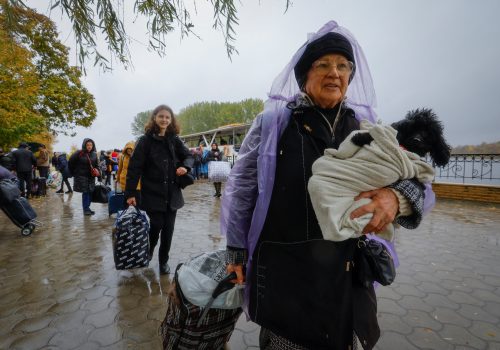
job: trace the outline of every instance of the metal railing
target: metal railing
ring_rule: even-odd
[[[452,154],[449,163],[443,167],[435,167],[435,181],[445,182],[486,184],[491,185],[500,185],[500,154]],[[426,158],[426,161],[431,162],[430,158]]]
[[[462,183],[470,183],[492,185],[500,185],[500,154],[452,154],[450,160],[446,166],[442,167],[435,167],[435,181],[441,182]],[[233,155],[226,158],[233,166],[237,159],[237,155]],[[431,159],[427,156],[426,161],[432,163]]]

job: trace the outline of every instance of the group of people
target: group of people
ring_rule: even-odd
[[[194,160],[194,165],[191,171],[192,176],[196,179],[208,179],[208,161],[214,161],[212,151],[216,149],[219,155],[215,158],[218,160],[230,161],[233,154],[230,147],[226,142],[222,146],[222,150],[219,149],[219,145],[214,141],[209,148],[203,147],[202,143],[198,147],[192,148],[190,150]]]
[[[239,155],[226,184],[221,206],[221,231],[227,238],[227,272],[237,272],[235,283],[246,284],[245,310],[252,320],[261,325],[260,349],[304,349],[325,348],[340,349],[372,349],[379,338],[375,288],[357,285],[343,275],[350,269],[329,267],[335,271],[334,276],[323,276],[315,272],[325,268],[323,257],[310,247],[312,243],[323,245],[320,250],[339,255],[341,261],[353,261],[356,239],[325,243],[308,191],[308,181],[312,174],[312,164],[329,148],[337,148],[350,133],[360,128],[360,120],[366,119],[375,122],[375,95],[368,65],[360,45],[349,31],[332,21],[324,26],[301,46],[274,82],[263,112],[256,117],[239,151]],[[146,211],[150,219],[150,257],[159,241],[159,270],[162,275],[171,272],[168,262],[177,211],[185,204],[178,180],[189,172],[197,178],[206,173],[201,168],[205,160],[222,160],[225,153],[214,143],[209,150],[197,149],[190,151],[178,137],[179,127],[172,109],[164,104],[153,110],[144,132],[135,144],[127,144],[119,163],[118,178],[125,192],[127,205],[137,206]],[[423,217],[424,199],[426,208],[432,207],[432,197],[419,182],[412,179],[399,181],[388,187],[360,193],[356,199],[367,198],[372,200],[353,212],[350,218],[371,215],[371,220],[359,234],[378,233],[393,221],[409,229],[417,227]],[[85,215],[92,215],[90,195],[95,185],[96,173],[91,169],[100,167],[93,139],[85,139],[81,149],[70,157],[68,167],[74,178],[74,191],[82,192],[82,204]],[[289,276],[301,293],[293,293],[276,283],[266,280],[264,276]],[[321,305],[315,301],[319,296],[343,295],[342,304],[334,301]],[[301,264],[286,264],[279,260],[284,251],[301,258]],[[295,311],[310,307],[311,321],[305,325]],[[19,174],[30,170],[35,161],[24,155],[17,158],[30,164],[28,168],[19,168]],[[221,196],[221,183],[214,183],[217,198]],[[325,328],[324,338],[311,339]],[[312,275],[312,284],[304,285]],[[332,290],[318,290],[319,286]],[[330,335],[333,324],[336,331]],[[262,299],[271,297],[272,302]]]
[[[37,171],[40,178],[46,179],[49,173],[50,165],[49,153],[45,145],[41,145],[35,155],[30,149],[29,145],[25,142],[21,142],[16,149],[10,150],[12,151],[6,154],[2,148],[0,148],[0,166],[15,174],[19,181],[19,187],[22,196],[28,198],[29,198],[38,194],[33,191],[33,181],[37,176]]]

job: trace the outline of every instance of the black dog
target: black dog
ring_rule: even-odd
[[[443,166],[448,163],[450,156],[450,147],[444,138],[442,124],[432,110],[423,108],[414,110],[407,113],[406,117],[402,120],[390,125],[397,130],[397,139],[400,145],[409,151],[417,154],[423,157],[429,153],[434,163],[439,166]],[[373,141],[373,137],[368,133],[358,133],[352,137],[351,141],[359,147],[369,144]]]

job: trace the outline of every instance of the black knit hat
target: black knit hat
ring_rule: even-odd
[[[355,61],[352,47],[348,39],[339,33],[330,32],[308,44],[301,57],[294,68],[295,76],[299,86],[302,89],[306,81],[308,72],[311,67],[312,63],[321,57],[327,54],[337,53],[345,56],[349,61],[353,62],[355,67]],[[352,79],[356,68],[354,68],[349,80],[349,83]]]

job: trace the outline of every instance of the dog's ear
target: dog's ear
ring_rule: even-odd
[[[434,139],[434,143],[430,152],[430,156],[432,157],[433,161],[436,165],[441,167],[446,165],[449,161],[451,154],[451,147],[447,143],[442,133],[441,133]]]

